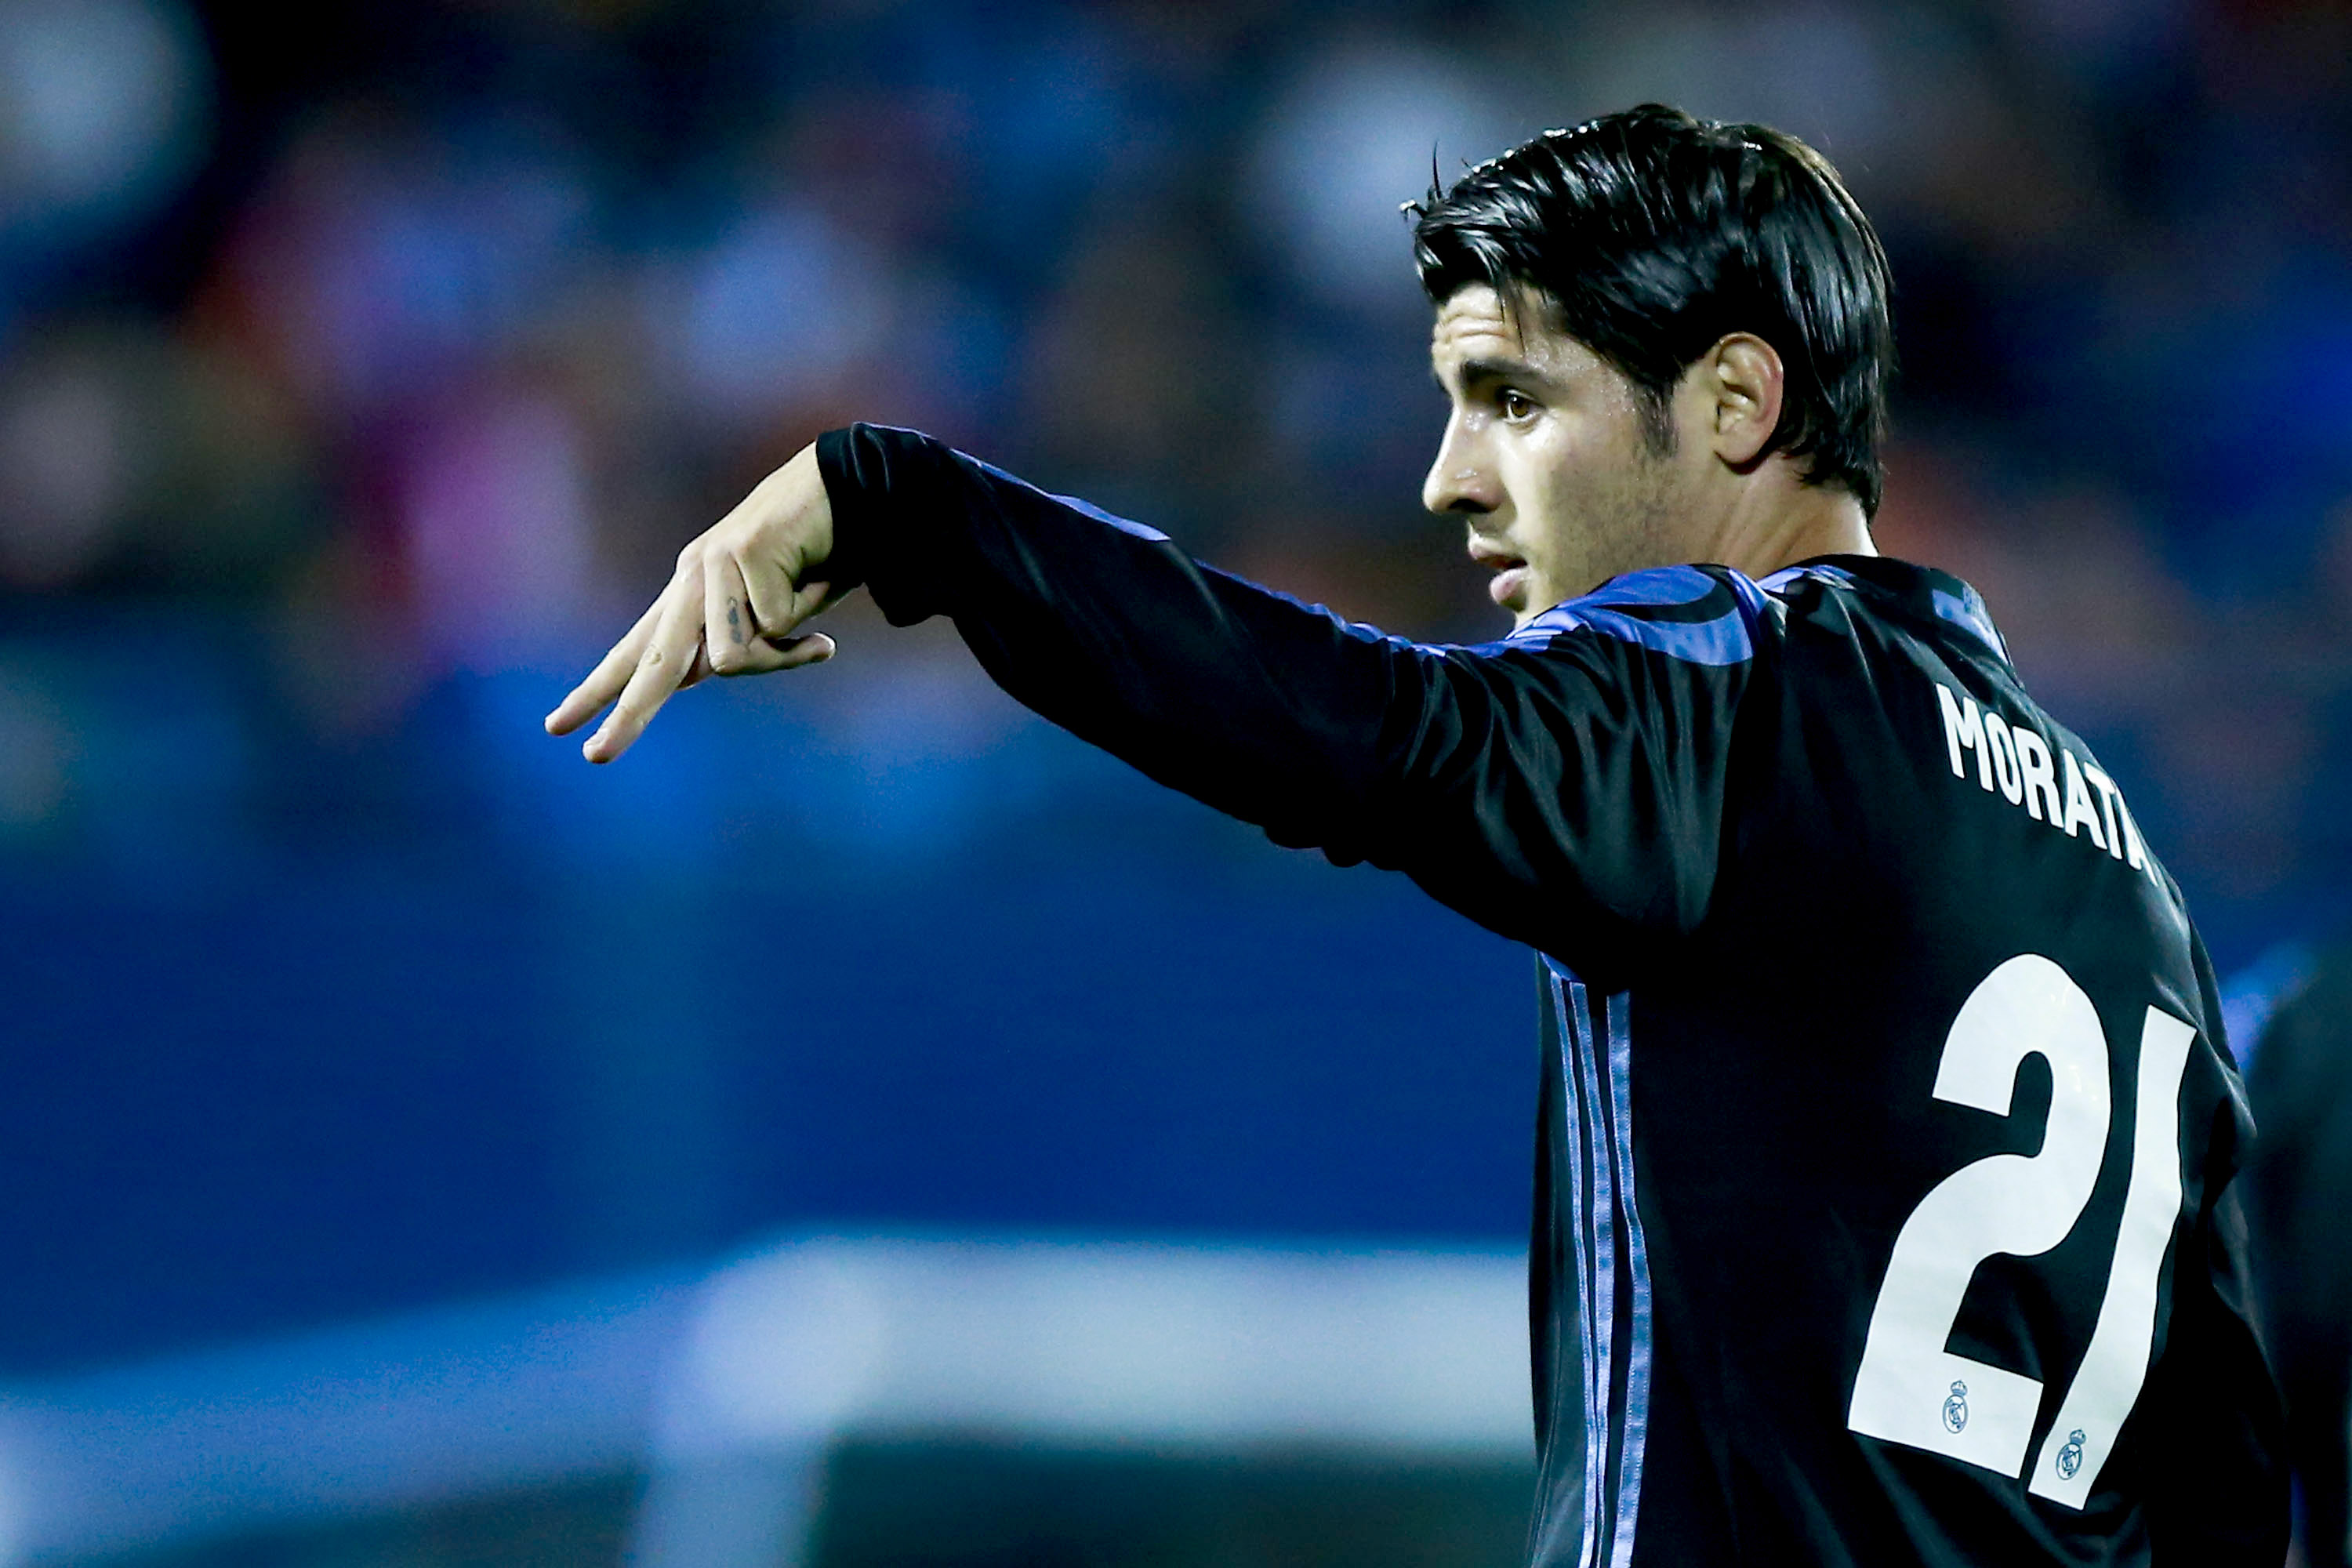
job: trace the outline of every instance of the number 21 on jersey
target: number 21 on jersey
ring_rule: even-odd
[[[2028,1054],[2042,1054],[2053,1074],[2052,1107],[2039,1153],[1990,1155],[1952,1173],[1927,1194],[1902,1226],[1874,1308],[1849,1408],[1850,1429],[2013,1476],[2022,1475],[2043,1388],[2039,1381],[1949,1352],[1945,1346],[1977,1266],[1991,1255],[2039,1256],[2070,1234],[2094,1191],[2110,1129],[2109,1045],[2092,1001],[2056,963],[2026,953],[2002,963],[1970,994],[1949,1029],[1933,1092],[1937,1099],[2007,1116],[2018,1069]],[[2121,1224],[2090,1345],[2031,1468],[2030,1493],[2079,1510],[2145,1382],[2152,1345],[2159,1275],[2181,1201],[2176,1103],[2195,1031],[2190,1026],[2150,1005],[2142,1030],[2130,1173]]]

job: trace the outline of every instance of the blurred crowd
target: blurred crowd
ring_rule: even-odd
[[[2284,1158],[2336,1171],[2343,1136],[2315,1114],[2307,945],[2352,908],[2352,38],[2347,0],[376,0],[278,8],[209,0],[0,0],[0,1254],[29,1288],[0,1310],[0,1362],[62,1361],[713,1247],[811,1214],[994,1224],[1523,1231],[1518,1145],[1516,1058],[1475,1056],[1490,1020],[1375,944],[1383,936],[1449,982],[1502,955],[1423,933],[1364,882],[1212,883],[1259,848],[1202,814],[1161,806],[995,700],[946,633],[887,634],[857,599],[838,610],[847,656],[821,674],[690,696],[620,768],[592,775],[536,719],[657,585],[677,547],[815,432],[858,417],[922,426],[1032,479],[1161,527],[1204,556],[1395,632],[1480,640],[1503,629],[1453,529],[1416,501],[1442,418],[1401,203],[1536,131],[1650,99],[1797,132],[1839,164],[1888,243],[1901,363],[1881,547],[1956,571],[1981,589],[2037,696],[2098,750],[2246,993],[2240,1045],[2274,1002],[2295,1031],[2256,1077]],[[715,966],[702,916],[718,867],[739,892],[833,900],[831,968],[798,984],[845,1021],[744,1039],[777,963],[755,923]],[[940,1078],[935,1042],[847,1017],[878,992],[963,1023],[967,1079]],[[1328,1093],[1343,1051],[1361,1100],[1293,1170],[1295,1100]],[[1376,1110],[1428,1164],[1364,1200]],[[1210,1028],[1136,1014],[1172,952]],[[1124,889],[1069,842],[1113,839],[1158,868]],[[1476,1105],[1430,1140],[1430,1071]],[[2306,1258],[2340,1257],[2341,1209],[2321,1205]],[[1163,1029],[1159,1066],[1101,1051]],[[908,872],[960,843],[988,853],[961,869]],[[1359,1039],[1313,1042],[1354,995]]]
[[[756,5],[745,0],[440,0],[277,12],[181,0],[4,0],[0,31],[0,603],[16,623],[163,642],[193,618],[259,637],[269,724],[336,741],[394,731],[452,674],[558,665],[623,623],[683,540],[815,430],[857,416],[923,426],[1046,483],[1162,525],[1202,554],[1402,632],[1461,638],[1496,629],[1452,531],[1418,513],[1416,486],[1440,422],[1400,201],[1534,131],[1647,98],[1794,129],[1829,152],[1882,227],[1893,258],[1903,374],[1882,543],[1976,581],[2048,703],[2103,747],[2229,952],[2339,906],[2352,837],[2328,781],[2352,742],[2352,8],[2326,0],[2029,0],[1291,5],[1276,0]],[[20,641],[0,668],[0,830],[19,845],[70,836],[84,700]]]

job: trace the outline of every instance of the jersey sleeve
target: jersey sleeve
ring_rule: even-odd
[[[1582,963],[1641,936],[1686,931],[1703,917],[1717,877],[1733,724],[1764,624],[1761,591],[1727,569],[1681,567],[1634,574],[1541,617],[1505,642],[1469,647],[1428,646],[1378,633],[1192,560],[1160,533],[1034,488],[916,433],[859,425],[821,438],[818,457],[835,515],[835,582],[864,581],[894,625],[947,615],[991,677],[1024,705],[1170,785],[1263,828],[1276,842],[1406,872],[1444,902],[1501,933]]]

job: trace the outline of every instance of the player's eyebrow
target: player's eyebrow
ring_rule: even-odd
[[[1549,395],[1560,391],[1559,384],[1525,361],[1510,358],[1480,357],[1461,362],[1456,374],[1465,393],[1498,382],[1507,382]]]

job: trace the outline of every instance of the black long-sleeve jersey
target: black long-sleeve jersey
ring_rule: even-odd
[[[1754,580],[1716,565],[1633,573],[1484,647],[1433,647],[1381,634],[1193,562],[1158,533],[1032,487],[917,434],[862,426],[823,437],[818,456],[836,521],[836,581],[865,580],[893,623],[947,614],[994,680],[1046,718],[1287,845],[1402,871],[1452,909],[1537,951],[1543,1026],[1530,1298],[1538,1489],[1528,1555],[1539,1566],[2278,1564],[2286,1535],[2278,1400],[2252,1321],[2233,1173],[2252,1130],[2202,946],[2112,779],[2025,695],[1976,593],[1951,576],[1878,557],[1835,557]]]

